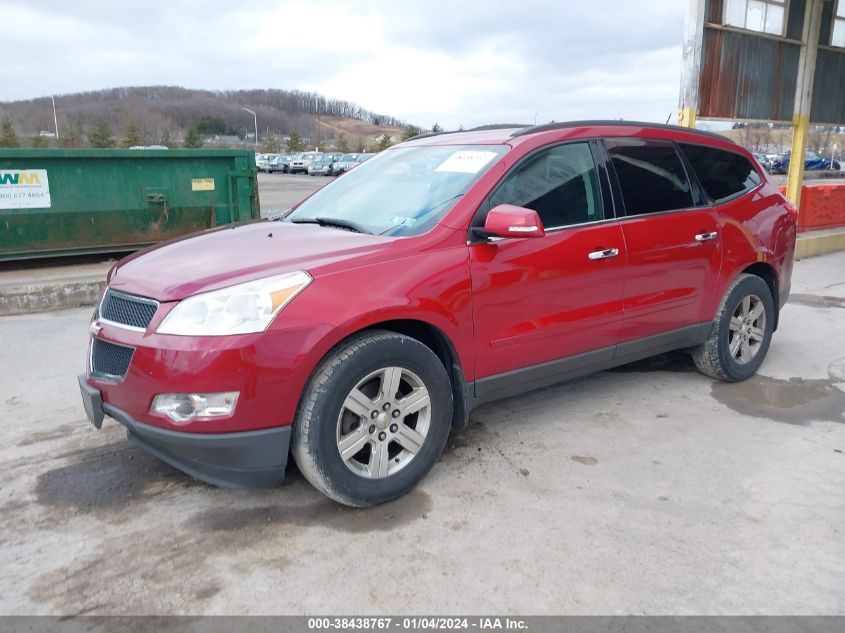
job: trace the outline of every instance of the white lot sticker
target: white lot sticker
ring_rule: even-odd
[[[51,201],[47,174],[47,170],[41,169],[30,169],[28,170],[0,170],[0,209],[47,208],[51,208]]]
[[[215,182],[213,178],[196,178],[192,180],[192,191],[211,191],[215,190]]]
[[[478,172],[497,155],[495,152],[483,151],[456,151],[440,165],[434,170],[440,172],[452,172],[474,174]]]

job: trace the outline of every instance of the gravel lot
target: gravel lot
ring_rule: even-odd
[[[288,208],[335,179],[334,177],[276,173],[270,174],[258,173],[259,194],[262,217],[275,217]]]
[[[322,498],[293,468],[281,489],[260,492],[226,491],[198,483],[127,443],[122,427],[108,419],[99,433],[84,420],[75,377],[83,368],[90,309],[0,319],[0,426],[0,614],[284,614],[320,613],[751,614],[845,614],[845,392],[845,252],[799,262],[792,293],[761,375],[739,385],[715,383],[695,372],[686,356],[668,355],[494,404],[475,411],[470,429],[454,437],[437,467],[418,490],[395,503],[369,510],[350,510]],[[315,178],[274,175],[268,179],[294,183]]]

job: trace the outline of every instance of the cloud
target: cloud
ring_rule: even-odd
[[[522,1],[518,3],[431,0],[420,4],[377,0],[257,3],[181,0],[129,4],[80,0],[70,3],[32,0],[3,8],[0,36],[4,64],[0,68],[0,99],[9,100],[117,86],[163,84],[212,89],[277,88],[313,90],[423,125],[470,126],[497,121],[539,121],[610,117],[661,121],[677,107],[683,19],[686,4],[675,0]]]

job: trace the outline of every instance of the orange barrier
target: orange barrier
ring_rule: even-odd
[[[845,184],[826,184],[810,185],[806,184],[802,187],[801,200],[799,210],[798,227],[799,231],[845,226]],[[785,187],[781,187],[781,192],[785,194]]]

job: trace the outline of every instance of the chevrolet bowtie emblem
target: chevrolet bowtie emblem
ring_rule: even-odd
[[[90,327],[89,325],[89,330],[91,334],[95,336],[99,334],[102,329],[102,328],[99,324],[95,322],[91,322]]]

